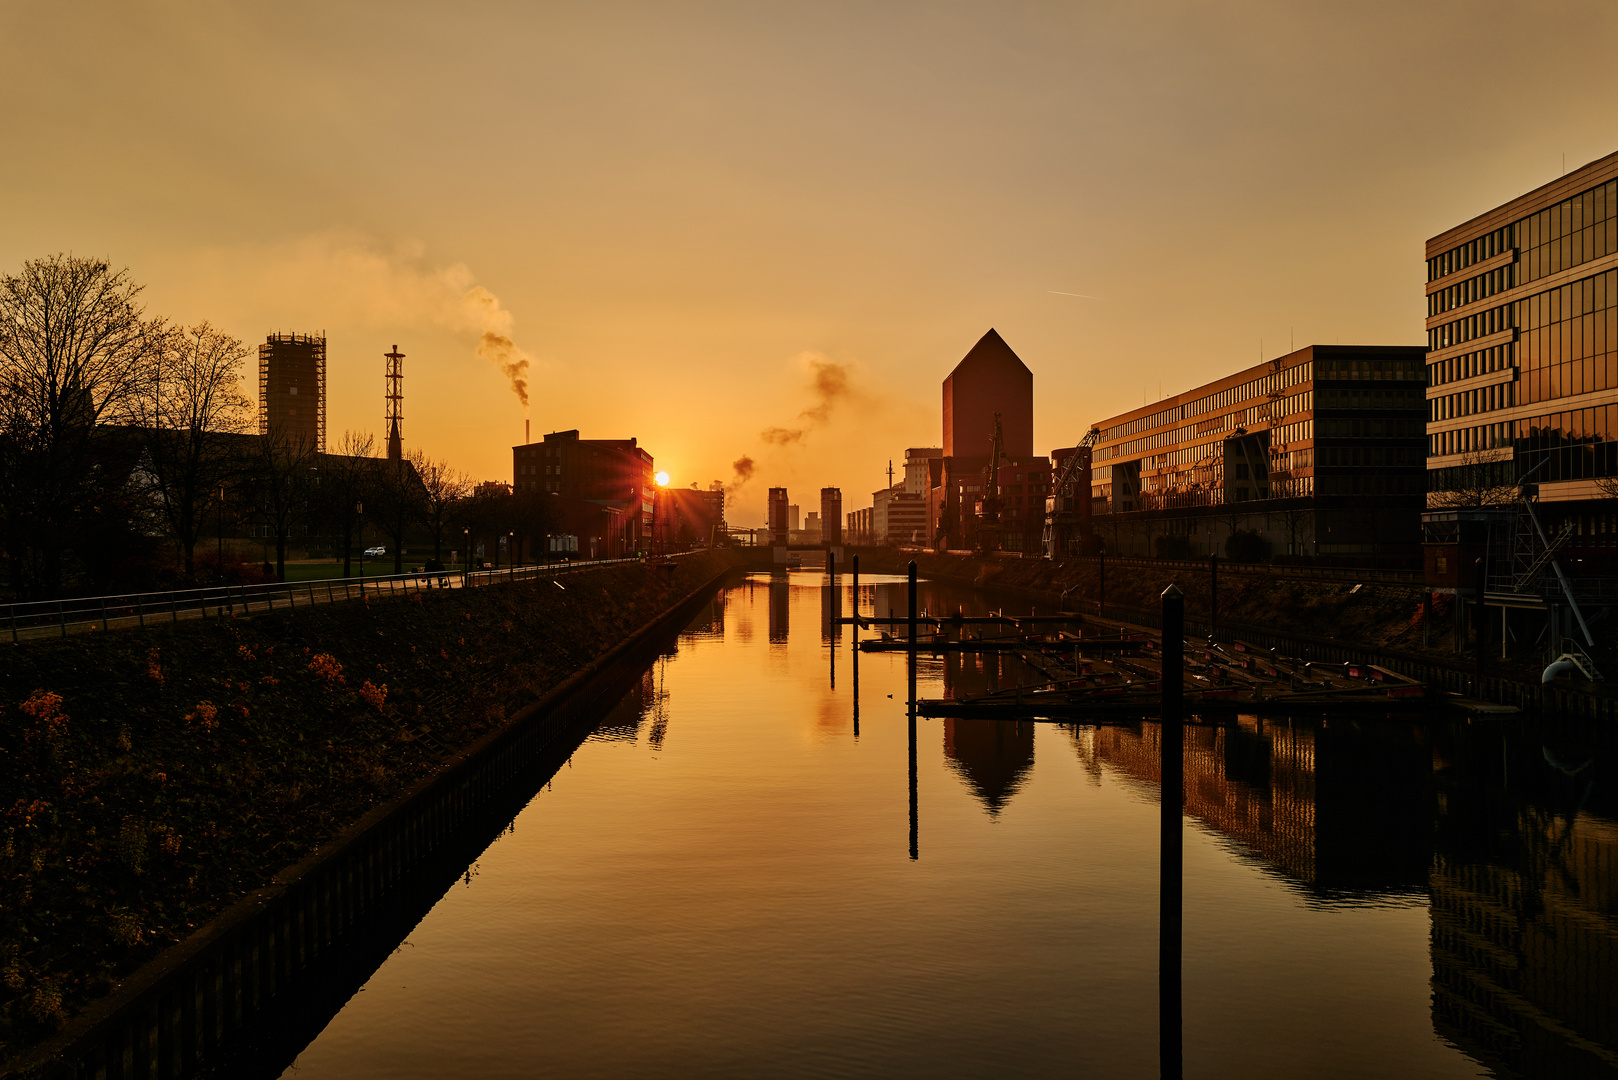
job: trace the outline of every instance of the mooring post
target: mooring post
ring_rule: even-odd
[[[1475,678],[1474,693],[1480,699],[1484,698],[1483,688],[1485,652],[1485,632],[1487,625],[1485,610],[1485,586],[1484,577],[1486,570],[1486,564],[1484,558],[1478,558],[1475,565],[1477,575],[1476,596],[1476,616],[1474,620],[1475,654]]]
[[[857,620],[860,613],[859,600],[859,556],[857,553],[852,556],[851,569],[853,596],[852,613],[856,620],[855,626],[857,632],[858,625]]]
[[[919,824],[917,778],[917,730],[916,726],[917,662],[916,644],[917,632],[917,569],[916,560],[910,560],[908,570],[908,623],[909,643],[907,671],[908,683],[908,757],[910,822],[909,835],[909,855],[912,860],[919,860]]]
[[[836,573],[836,558],[834,550],[828,548],[827,553],[827,570],[828,578],[835,583]]]
[[[917,636],[918,604],[917,591],[917,565],[915,561],[911,560],[908,567],[908,632],[911,643],[914,644]]]
[[[1183,661],[1184,597],[1173,583],[1161,595],[1162,646],[1161,715],[1160,924],[1159,980],[1160,988],[1160,1075],[1177,1079],[1182,1073],[1182,980],[1181,955],[1182,932],[1183,802]]]
[[[1216,552],[1211,554],[1209,558],[1210,572],[1210,626],[1209,637],[1217,636],[1218,616],[1218,556]]]

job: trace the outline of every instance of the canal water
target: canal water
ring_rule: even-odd
[[[830,621],[857,603],[849,578],[800,571],[751,577],[718,595],[284,1072],[290,1078],[1025,1076],[1156,1077],[1159,1073],[1157,728],[918,719],[912,750],[903,654],[854,654],[849,630]],[[1186,730],[1182,1043],[1186,1077],[1618,1076],[1618,832],[1610,783],[1610,741],[1582,728],[1404,719],[1241,722]],[[954,656],[918,663],[920,697],[959,695],[1034,679],[1014,661]],[[924,582],[920,605],[932,611],[1030,610],[971,590]],[[904,614],[904,582],[861,578],[860,611]]]

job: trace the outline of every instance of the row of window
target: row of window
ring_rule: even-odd
[[[1338,495],[1416,495],[1424,493],[1427,488],[1427,478],[1421,473],[1395,473],[1391,474],[1368,472],[1331,474],[1316,477],[1316,490],[1321,496]]]
[[[1510,226],[1506,226],[1461,245],[1456,248],[1428,260],[1428,282],[1433,281],[1493,257],[1517,245],[1513,239]]]
[[[1468,416],[1510,407],[1514,404],[1514,385],[1510,383],[1501,383],[1429,400],[1429,421],[1439,421]]]
[[[1517,261],[1496,285],[1507,288],[1530,282],[1618,251],[1618,180],[1586,191],[1427,261],[1429,283],[1511,249],[1517,250]],[[1441,306],[1428,308],[1431,315],[1458,305],[1450,288],[1434,294]]]
[[[1572,361],[1618,349],[1618,271],[1611,271],[1535,295],[1517,303],[1516,322],[1521,328],[1519,354],[1522,366],[1529,369]]]
[[[1182,406],[1170,407],[1102,430],[1102,440],[1117,439],[1255,399],[1268,398],[1288,388],[1313,381],[1421,381],[1425,376],[1419,359],[1369,359],[1319,358],[1310,363],[1298,364],[1214,394],[1206,395]],[[1147,441],[1139,440],[1126,445],[1130,448],[1108,447],[1107,456],[1119,456],[1193,437],[1206,431],[1256,423],[1268,419],[1275,406],[1267,400],[1244,411],[1201,423],[1195,429],[1161,433]],[[1279,397],[1279,416],[1308,411],[1311,391]]]
[[[1513,267],[1509,265],[1499,267],[1429,295],[1428,300],[1428,316],[1432,317],[1500,293],[1513,286]]]
[[[1429,349],[1437,350],[1491,335],[1510,328],[1514,325],[1512,304],[1505,304],[1429,330]]]
[[[1407,438],[1418,439],[1425,434],[1425,423],[1420,417],[1396,418],[1316,418],[1318,439],[1353,439],[1366,438],[1389,439]]]
[[[1421,446],[1357,446],[1353,447],[1329,446],[1316,449],[1314,456],[1319,466],[1325,468],[1419,468],[1427,464]]]
[[[1517,283],[1523,284],[1581,264],[1618,250],[1618,182],[1610,182],[1570,198],[1514,224],[1515,245],[1519,250]]]
[[[1523,455],[1570,447],[1585,449],[1604,443],[1618,444],[1618,404],[1571,410],[1515,421],[1499,422],[1445,432],[1431,433],[1428,438],[1428,453],[1432,456],[1447,456],[1503,448],[1514,448],[1519,462]]]
[[[1266,424],[1272,407],[1280,417],[1309,411],[1313,400],[1311,391],[1282,398],[1274,407],[1270,403],[1231,413],[1212,421],[1206,421],[1190,426],[1160,432],[1127,442],[1101,448],[1095,452],[1097,458],[1111,458],[1134,455],[1157,448],[1204,437],[1212,433],[1221,433],[1242,426]],[[1222,439],[1200,443],[1207,453]],[[1297,428],[1295,424],[1277,425],[1275,430]],[[1291,441],[1291,438],[1280,438],[1275,441]]]
[[[1609,353],[1604,356],[1590,358],[1577,362],[1569,362],[1523,372],[1519,375],[1517,396],[1520,402],[1530,404],[1545,403],[1596,391],[1618,387],[1618,354]]]
[[[1309,381],[1313,378],[1310,364],[1306,363],[1278,370],[1228,389],[1201,397],[1185,406],[1184,416],[1189,418],[1245,401],[1278,393],[1286,389]]]
[[[1353,387],[1342,389],[1325,389],[1318,392],[1318,407],[1323,410],[1330,409],[1417,409],[1423,407],[1424,392],[1418,387],[1394,389],[1386,389]]]
[[[1436,386],[1501,370],[1510,366],[1512,345],[1502,344],[1459,356],[1453,356],[1430,365],[1428,369],[1428,385]]]
[[[1316,382],[1334,380],[1357,381],[1419,381],[1425,376],[1422,367],[1424,362],[1421,358],[1401,359],[1354,360],[1338,358],[1316,360],[1314,367],[1314,378]]]

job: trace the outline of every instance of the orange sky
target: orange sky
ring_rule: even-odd
[[[639,437],[679,485],[725,478],[744,452],[760,464],[731,521],[761,522],[763,487],[784,482],[807,507],[811,488],[842,486],[846,510],[865,503],[904,446],[939,442],[939,381],[986,329],[995,326],[1036,374],[1036,447],[1071,445],[1090,421],[1310,342],[1420,343],[1425,238],[1618,146],[1613,117],[1615,8],[1599,3],[747,4],[102,3],[0,5],[0,82],[7,103],[0,167],[0,270],[58,250],[107,256],[146,284],[149,310],[187,321],[209,319],[251,343],[273,330],[327,331],[330,357],[329,432],[382,427],[382,353],[396,343],[406,355],[405,439],[482,477],[507,479],[525,414],[497,367],[475,355],[481,331],[498,322],[532,359],[533,431],[579,427],[587,437]],[[765,443],[765,428],[801,426],[811,372],[828,361],[848,367],[851,393],[788,447]]]

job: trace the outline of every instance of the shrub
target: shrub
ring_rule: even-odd
[[[308,670],[317,678],[331,686],[335,687],[344,683],[343,669],[341,663],[328,653],[321,653],[313,656],[308,666]]]
[[[24,732],[25,739],[30,741],[36,737],[52,740],[66,733],[69,717],[61,712],[62,696],[43,690],[37,690],[19,706],[21,712],[36,722]]]
[[[1254,530],[1235,530],[1225,542],[1225,554],[1232,562],[1249,563],[1265,562],[1271,553],[1271,545],[1264,537]]]
[[[383,709],[387,694],[387,685],[378,686],[366,680],[358,690],[359,696],[368,704],[380,713]]]

